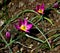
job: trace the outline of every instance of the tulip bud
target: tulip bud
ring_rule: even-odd
[[[59,2],[55,2],[57,3],[54,3],[53,7],[55,8],[59,8]]]
[[[10,32],[7,31],[6,34],[6,38],[10,38],[11,34],[10,36]]]

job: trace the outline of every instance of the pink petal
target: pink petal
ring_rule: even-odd
[[[44,9],[45,7],[43,6],[45,6],[43,2],[40,7],[40,9]]]
[[[15,24],[15,28],[19,30],[20,30],[20,26]]]
[[[18,22],[19,26],[21,26],[22,23],[23,25],[23,21],[20,19],[18,20],[19,24]]]
[[[30,33],[27,29],[25,32]]]
[[[24,24],[26,26],[28,22],[28,21],[25,17],[23,25]]]
[[[30,30],[31,29],[33,25],[32,24],[28,24],[27,26],[27,30]]]
[[[40,6],[41,5],[37,5],[35,11],[38,11]]]

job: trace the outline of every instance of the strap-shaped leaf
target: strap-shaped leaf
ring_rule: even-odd
[[[59,36],[60,36],[60,34],[55,34],[53,35],[47,39],[56,38]]]
[[[56,38],[52,41],[54,42],[58,41],[59,39],[60,41],[60,36]]]
[[[59,36],[60,36],[60,34],[54,34],[53,37],[55,37],[55,38]]]
[[[60,13],[60,12],[58,10],[56,11],[59,15]]]
[[[30,36],[27,34],[25,34],[26,36],[33,39],[42,43],[44,43],[44,41],[40,39]]]
[[[51,19],[44,17],[44,19],[46,19],[49,23],[53,25],[53,23]]]

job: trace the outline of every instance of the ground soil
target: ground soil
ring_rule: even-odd
[[[43,1],[45,5],[45,8],[47,8],[49,4],[52,4],[56,2],[56,0],[12,0],[7,4],[8,12],[8,18],[13,17],[11,16],[15,15],[20,12],[26,9],[35,9],[35,8],[37,4],[41,4]],[[32,39],[25,37],[27,38],[22,38],[20,42],[25,45],[28,47],[25,47],[18,44],[12,44],[12,47],[11,45],[13,52],[13,53],[17,53],[15,52],[20,50],[21,51],[23,52],[21,53],[60,53],[60,46],[57,46],[56,48],[49,50],[44,49],[46,50],[42,49],[39,48],[38,50],[34,48],[36,48],[39,47],[40,43]],[[52,29],[54,29],[60,27],[60,15],[53,11],[50,12],[52,13],[48,15],[50,19],[54,22],[54,26],[50,26],[52,25],[45,21],[47,20],[44,20],[45,23],[44,26],[40,23],[39,22],[39,27],[42,27],[44,30],[46,32]],[[7,49],[3,49],[5,50],[1,50],[0,53],[9,53],[9,50]],[[26,16],[30,18],[31,17],[33,17],[34,13],[33,15],[29,13],[25,15],[22,17]],[[55,31],[50,33],[47,35],[51,35],[57,33],[57,31]],[[39,33],[34,36],[37,36],[39,39],[40,37],[40,35],[42,34]],[[12,26],[11,25],[11,27],[12,27]],[[60,34],[60,31],[59,32]],[[28,48],[29,47],[31,48]],[[5,52],[2,52],[3,51]]]

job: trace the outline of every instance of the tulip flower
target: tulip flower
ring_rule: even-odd
[[[26,32],[30,32],[28,31],[32,28],[32,24],[29,24],[27,19],[22,20],[24,21],[20,20],[19,20],[18,24],[15,24],[16,29],[21,30]]]
[[[45,11],[44,4],[43,2],[41,5],[37,5],[35,11],[41,14],[44,14],[44,9]]]

